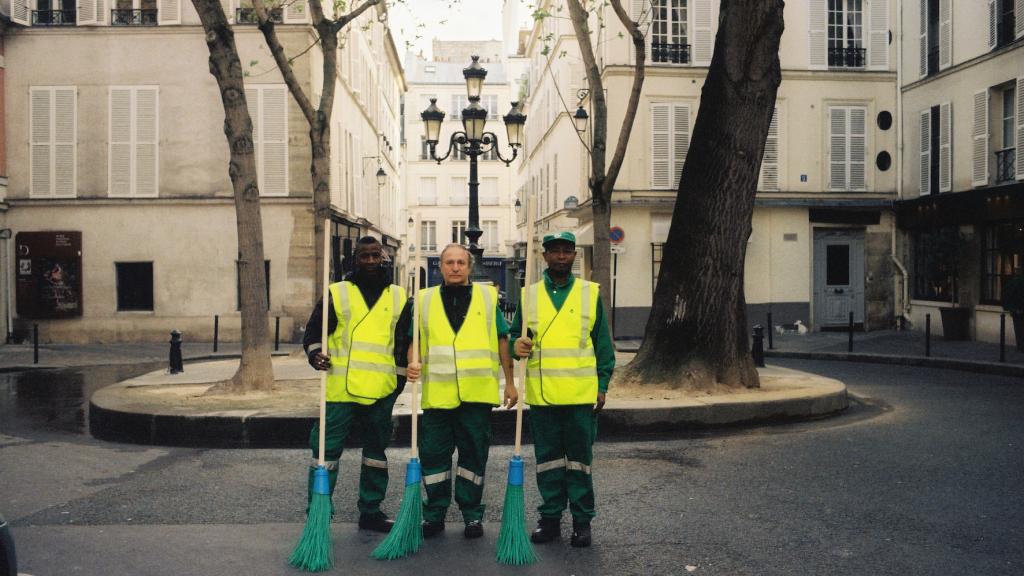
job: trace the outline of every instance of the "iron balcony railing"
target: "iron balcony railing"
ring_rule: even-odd
[[[111,26],[157,26],[157,15],[158,11],[155,9],[113,9],[111,12]]]
[[[866,64],[866,49],[853,47],[835,47],[829,48],[828,55],[828,66],[836,68],[863,68]]]
[[[1015,148],[1007,148],[996,152],[996,182],[1001,183],[1015,180],[1015,165],[1016,157]]]
[[[684,64],[690,62],[690,44],[677,44],[656,42],[652,42],[651,49],[652,61],[656,63],[667,63]]]
[[[254,25],[258,24],[258,19],[254,8],[248,7],[250,8],[240,8],[236,9],[236,23],[241,24],[250,24]],[[269,20],[274,23],[283,23],[283,10],[279,8],[269,10]]]
[[[77,10],[46,10],[32,11],[32,26],[74,26],[77,22]]]

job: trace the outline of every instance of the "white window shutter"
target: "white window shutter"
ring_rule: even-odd
[[[1024,37],[1024,0],[1015,0],[1014,4],[1015,6],[1015,40]]]
[[[945,102],[940,105],[939,130],[939,192],[952,192],[952,157],[951,153],[952,133],[951,102]]]
[[[1016,96],[1015,111],[1016,148],[1015,165],[1015,178],[1018,180],[1024,180],[1024,77],[1018,77],[1016,81],[1015,98]],[[1020,20],[1024,20],[1024,13],[1018,12],[1020,15]]]
[[[889,0],[871,0],[868,6],[869,14],[868,13],[869,36],[867,44],[868,50],[868,70],[888,70],[889,66]]]
[[[101,22],[100,12],[101,8],[97,0],[79,0],[78,3],[76,15],[78,25],[95,25]],[[12,0],[12,2],[17,2],[20,0]]]
[[[926,77],[928,73],[928,37],[927,33],[928,27],[928,0],[919,0],[920,4],[919,41],[919,69],[920,77]]]
[[[287,110],[287,89],[284,85],[262,86],[261,119],[261,172],[263,179],[260,185],[262,195],[284,196],[288,194],[288,158],[287,139],[288,133]]]
[[[76,88],[54,88],[54,171],[54,195],[58,197],[74,197],[76,192],[76,148],[77,144],[76,109]]]
[[[30,26],[30,12],[28,0],[10,0],[10,17],[13,22],[25,26]]]
[[[135,187],[134,196],[154,197],[158,195],[158,147],[159,117],[158,90],[154,88],[138,88],[135,93],[135,137],[134,141],[135,157]]]
[[[849,109],[848,145],[849,149],[849,170],[848,189],[861,191],[866,189],[866,175],[865,171],[866,155],[866,107],[854,107]]]
[[[305,23],[309,21],[308,14],[308,9],[306,0],[295,0],[287,5],[284,10],[283,18],[283,22],[287,24],[300,23]]]
[[[769,191],[777,191],[779,188],[779,148],[778,139],[779,110],[776,106],[773,111],[764,147],[759,176],[758,190]]]
[[[847,136],[847,123],[848,109],[840,107],[832,107],[829,111],[829,163],[830,167],[829,190],[845,190],[847,183],[847,161],[848,157]]]
[[[686,104],[675,104],[673,108],[672,131],[672,179],[669,183],[671,188],[678,189],[690,141],[690,106]]]
[[[939,68],[944,69],[950,67],[952,63],[952,0],[939,0]]]
[[[646,45],[647,53],[646,57],[648,62],[652,61],[650,52],[651,40],[650,27],[652,19],[652,13],[651,0],[630,0],[630,17],[637,23],[639,31],[644,35]],[[630,50],[632,51],[632,44]]]
[[[174,25],[181,24],[181,4],[180,0],[158,0],[158,25]]]
[[[985,186],[988,182],[988,143],[989,133],[988,102],[989,98],[987,89],[974,93],[973,100],[972,163],[972,186]]]
[[[31,175],[30,188],[30,196],[52,196],[51,159],[53,154],[51,138],[53,118],[51,113],[53,94],[51,88],[32,88],[30,92],[30,171]]]
[[[998,38],[998,15],[997,0],[988,0],[988,48],[993,49],[996,47]]]
[[[712,58],[714,40],[712,32],[712,11],[711,0],[693,0],[693,7],[693,64],[697,66],[709,66]]]
[[[109,195],[114,196],[130,196],[132,192],[132,106],[133,95],[131,88],[111,88],[109,94],[110,103],[109,112],[110,135],[109,140]]]
[[[827,69],[827,34],[826,29],[827,19],[826,0],[809,0],[808,11],[809,16],[808,31],[808,40],[809,68],[819,70]]]
[[[652,144],[651,157],[652,161],[651,168],[651,185],[653,189],[664,189],[670,187],[670,143],[671,133],[669,104],[651,104],[651,123]]]
[[[931,160],[931,111],[929,107],[921,112],[920,121],[920,193],[921,197],[930,194],[931,188],[930,172]]]

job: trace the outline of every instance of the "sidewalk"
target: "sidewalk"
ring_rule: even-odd
[[[772,334],[772,349],[766,333],[764,344],[766,358],[791,358],[856,361],[934,367],[1016,376],[1024,376],[1024,355],[1011,345],[1005,346],[1005,362],[1000,362],[999,344],[970,341],[948,341],[934,334],[931,339],[930,356],[926,356],[925,333],[916,331],[881,330],[869,332],[854,332],[852,354],[849,350],[849,334],[845,332],[811,332],[801,335],[793,333]],[[636,351],[640,346],[641,340],[620,340],[615,343],[618,351],[627,353]]]
[[[169,363],[170,342],[164,343],[63,344],[41,344],[39,348],[39,364],[33,364],[33,348],[31,344],[0,344],[0,372],[7,372],[31,369],[79,367],[118,364],[129,364],[159,362]],[[234,358],[240,355],[240,343],[219,342],[217,353],[213,351],[213,342],[185,342],[181,348],[184,362],[207,359]],[[301,345],[281,343],[279,353],[285,355],[295,350],[301,350]]]

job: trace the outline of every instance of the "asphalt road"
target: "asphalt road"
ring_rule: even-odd
[[[510,448],[493,447],[485,495],[488,505],[484,540],[464,541],[457,511],[450,512],[448,532],[405,561],[378,562],[367,557],[381,537],[356,531],[354,503],[359,451],[344,454],[333,536],[340,574],[465,574],[930,575],[938,574],[1017,575],[1024,573],[1024,472],[1023,381],[958,372],[850,363],[779,360],[778,364],[845,380],[855,401],[848,413],[824,420],[676,437],[643,438],[597,444],[594,467],[599,516],[594,522],[594,548],[573,550],[566,540],[536,548],[541,562],[525,568],[500,567],[493,560]],[[284,563],[302,528],[306,453],[292,450],[207,450],[155,448],[103,443],[81,434],[64,410],[40,416],[37,404],[20,400],[29,391],[0,381],[0,510],[12,524],[22,573],[34,575],[277,575],[297,573]],[[407,451],[390,451],[392,483],[386,504],[390,512],[398,509]],[[537,498],[528,458],[527,515],[532,525]],[[32,387],[62,386],[39,378]]]

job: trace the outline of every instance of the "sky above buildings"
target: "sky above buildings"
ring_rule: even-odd
[[[407,0],[403,3],[389,3],[389,21],[394,39],[400,53],[409,50],[417,53],[422,50],[425,56],[431,57],[431,42],[433,38],[445,40],[502,40],[501,0]],[[528,14],[524,1],[519,14]]]

